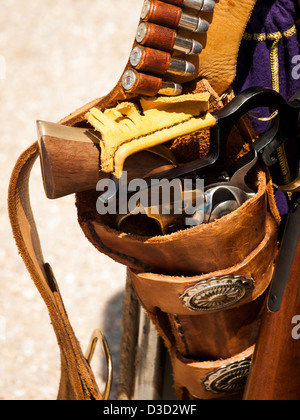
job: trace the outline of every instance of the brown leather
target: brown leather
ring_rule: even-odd
[[[190,361],[179,356],[173,351],[171,353],[171,357],[174,373],[174,380],[177,385],[177,394],[180,399],[182,399],[189,394],[189,399],[212,400],[236,400],[240,399],[241,393],[240,391],[233,394],[228,392],[216,393],[209,392],[204,389],[202,383],[208,375],[212,374],[221,368],[228,366],[233,363],[242,361],[245,359],[253,357],[254,348],[253,346],[240,353],[228,359],[208,362]],[[180,384],[180,389],[178,386]]]
[[[134,269],[176,275],[194,275],[200,273],[209,273],[234,266],[244,260],[262,241],[265,234],[267,199],[266,191],[267,187],[266,176],[264,172],[258,172],[259,186],[257,195],[252,200],[248,201],[242,209],[237,210],[234,223],[236,229],[232,228],[229,215],[225,220],[228,224],[218,221],[213,224],[199,226],[189,230],[177,232],[171,235],[145,238],[146,237],[123,233],[110,227],[105,218],[101,219],[95,211],[95,202],[97,195],[89,192],[78,195],[79,222],[86,236],[97,249],[117,261]],[[216,246],[216,237],[223,246]],[[268,188],[272,188],[268,179]],[[200,259],[199,250],[203,250]],[[234,244],[234,252],[232,252],[232,244]]]
[[[229,88],[236,76],[236,64],[239,50],[243,34],[257,0],[231,1],[233,0],[217,0],[215,10],[211,16],[205,14],[205,19],[209,20],[210,26],[208,34],[191,34],[190,32],[179,30],[179,33],[189,38],[192,36],[202,44],[204,48],[199,57],[188,57],[196,67],[196,72],[194,76],[184,77],[168,75],[169,80],[175,80],[181,83],[191,82],[200,78],[207,79],[209,83],[216,92],[220,96]],[[60,123],[66,122],[70,125],[78,124],[84,120],[84,114],[83,110],[87,111],[87,108],[97,107],[102,110],[116,105],[118,101],[127,100],[136,96],[135,94],[128,94],[123,90],[121,77],[115,88],[104,97],[93,101],[87,106],[77,110]],[[130,66],[129,61],[124,71]],[[178,55],[179,57],[186,58],[186,56]],[[194,13],[190,9],[189,13]]]
[[[184,397],[203,399],[241,398],[241,392],[231,395],[216,394],[205,391],[200,385],[202,379],[216,367],[240,360],[240,355],[251,354],[258,335],[261,317],[261,310],[271,281],[277,250],[277,231],[280,220],[274,199],[272,183],[268,173],[258,165],[249,178],[257,187],[256,195],[235,212],[213,223],[178,232],[171,235],[148,237],[120,232],[113,225],[111,219],[99,216],[95,210],[97,194],[90,192],[79,194],[77,200],[79,222],[89,241],[100,251],[130,268],[131,280],[140,302],[155,325],[159,334],[164,338],[172,359],[176,388],[179,399]],[[180,298],[188,288],[212,278],[218,277],[242,275],[254,279],[255,285],[253,292],[242,301],[229,309],[207,313],[192,312],[183,305]],[[238,132],[232,134],[236,144],[240,143]]]
[[[199,283],[217,277],[242,275],[247,278],[253,277],[255,284],[255,289],[249,297],[241,303],[235,306],[237,308],[259,298],[267,289],[271,281],[275,256],[277,247],[277,229],[272,217],[268,216],[264,228],[265,236],[257,248],[256,248],[245,258],[242,257],[238,264],[228,268],[220,263],[218,271],[205,271],[206,274],[191,277],[177,276],[179,275],[170,276],[152,273],[141,273],[131,270],[131,274],[133,285],[141,301],[148,311],[154,313],[157,308],[166,313],[174,313],[181,316],[191,316],[191,311],[185,308],[182,304],[180,298],[184,293],[186,289],[190,288]],[[202,232],[199,232],[197,241],[198,251],[194,250],[195,253],[194,258],[208,258],[209,250],[207,255],[205,248],[201,246],[202,240]],[[223,245],[226,239],[216,235],[214,240],[212,235],[211,242],[217,247],[221,248],[228,257],[229,253]],[[244,217],[231,215],[231,218],[221,220],[222,224],[233,223],[236,217]],[[255,229],[255,225],[248,224],[248,229]],[[233,229],[238,236],[238,230]],[[190,263],[186,259],[187,265]]]
[[[23,259],[48,308],[51,320],[61,349],[62,359],[62,377],[58,399],[102,399],[101,395],[95,383],[93,374],[88,366],[68,320],[58,288],[50,269],[44,262],[32,213],[31,213],[28,189],[28,180],[31,168],[38,156],[38,150],[36,142],[19,158],[12,175],[9,192],[9,209],[10,217],[16,242]],[[254,199],[247,203],[243,210],[247,215],[245,222],[251,234],[245,229],[246,238],[251,238],[252,243],[244,246],[240,242],[241,249],[237,258],[233,253],[226,253],[227,258],[222,259],[222,265],[216,264],[220,268],[225,269],[235,265],[238,260],[248,256],[249,264],[253,261],[251,255],[255,256],[259,247],[265,241],[273,250],[274,242],[267,240],[266,227],[271,220],[278,220],[278,216],[271,192],[271,182],[263,171],[258,171],[258,192]],[[189,252],[190,246],[198,236],[201,229],[209,244],[212,226],[208,225],[196,228],[167,237],[153,238],[153,249],[167,246],[167,251],[160,252],[160,256],[167,255],[166,260],[173,261],[173,267],[168,270],[178,275],[185,271],[191,271],[192,275],[201,272],[199,258],[195,258],[195,251],[199,252],[199,246],[193,252]],[[122,254],[123,248],[118,246],[114,258],[140,271],[148,268],[146,263],[140,264],[135,256],[141,247],[141,238],[129,238],[103,225],[107,235],[111,234],[112,240],[126,238],[126,242],[132,240],[133,256]],[[188,252],[193,268],[190,270],[188,266],[176,266],[177,259],[171,254],[177,250],[177,243],[182,245],[184,250]],[[92,228],[90,241],[98,246],[102,239]],[[230,246],[235,237],[239,242],[239,236],[235,235],[230,236],[222,235]],[[261,283],[255,294],[261,287],[261,294],[269,281],[267,277]],[[101,226],[91,217],[89,224],[85,218],[86,226]],[[213,225],[218,235],[223,232],[218,222]],[[79,213],[81,205],[87,205],[81,195],[78,199]],[[102,251],[110,255],[111,251],[107,249],[107,245],[103,245]],[[213,271],[207,258],[207,273]],[[215,325],[213,315],[208,325]],[[242,227],[237,217],[236,222],[238,229]],[[156,323],[160,331],[162,325],[160,320]],[[173,317],[173,324],[170,331],[174,330],[175,321]],[[266,212],[269,208],[273,209],[268,216]],[[123,251],[128,253],[128,243]],[[190,325],[191,330],[199,326]],[[179,387],[177,392],[181,393],[183,389]],[[228,349],[229,353],[238,348]],[[157,273],[162,273],[162,269],[157,269]],[[273,252],[269,252],[271,257],[273,259]],[[152,264],[156,260],[151,257]],[[177,346],[172,346],[173,352]],[[197,397],[194,391],[190,393]],[[184,324],[184,317],[180,320]],[[85,113],[89,106],[83,110]],[[88,205],[93,205],[91,200]],[[274,226],[273,233],[277,230]],[[257,319],[255,314],[254,323]]]
[[[192,276],[158,274],[165,271],[163,266],[155,271],[145,272],[130,270],[131,280],[140,302],[156,326],[159,333],[164,339],[172,359],[176,388],[179,395],[186,389],[190,396],[200,399],[221,399],[226,397],[230,399],[230,395],[208,393],[199,385],[199,381],[216,368],[231,363],[230,359],[237,361],[243,359],[239,356],[255,345],[258,335],[261,319],[261,312],[272,277],[277,253],[277,235],[278,223],[268,206],[261,208],[261,217],[265,223],[262,227],[258,216],[252,220],[253,214],[249,209],[250,202],[239,210],[222,219],[216,224],[208,224],[210,235],[209,246],[206,246],[205,238],[207,226],[196,227],[197,235],[193,235],[193,229],[186,232],[186,250],[182,249],[182,258],[188,267],[191,261],[209,261],[213,260],[218,267],[216,271],[210,271],[209,263],[204,270],[199,270],[202,275]],[[240,275],[254,280],[254,290],[241,301],[226,309],[207,312],[193,311],[185,306],[181,298],[186,291],[208,280]],[[246,241],[235,248],[239,236],[240,222],[248,233],[256,231],[257,225],[264,238],[249,252],[251,245]],[[265,203],[269,202],[266,183],[260,172],[260,192],[252,201],[257,201],[264,190]],[[239,261],[228,268],[229,263],[236,250]],[[224,252],[224,258],[215,257],[217,249]],[[251,237],[244,233],[254,246],[256,240],[255,235]],[[188,252],[193,247],[193,256]],[[152,254],[148,248],[148,257]],[[176,267],[176,257],[173,261]],[[243,254],[247,249],[248,255]]]
[[[38,157],[38,146],[36,142],[21,155],[16,164],[11,177],[8,200],[9,215],[17,246],[26,266],[48,309],[50,318],[56,335],[61,354],[61,379],[58,400],[101,400],[102,396],[97,387],[93,373],[86,360],[70,324],[60,293],[57,283],[50,267],[44,260],[36,227],[31,209],[28,184],[31,170],[34,163]]]

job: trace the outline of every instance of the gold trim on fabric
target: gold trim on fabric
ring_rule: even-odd
[[[297,21],[295,25],[289,29],[285,31],[280,31],[272,33],[255,33],[251,34],[246,32],[243,36],[244,40],[251,41],[253,40],[259,42],[267,41],[268,40],[275,41],[279,40],[283,38],[288,38],[296,34],[297,30],[296,25],[300,25],[300,19],[299,21]]]
[[[272,33],[255,33],[251,34],[246,32],[243,37],[245,41],[255,41],[259,42],[268,41],[274,41],[270,50],[271,76],[272,74],[272,88],[279,93],[280,91],[280,85],[279,74],[280,70],[278,48],[280,40],[284,38],[289,38],[297,34],[297,29],[296,25],[300,25],[300,18],[293,27],[285,31],[280,31]],[[286,185],[291,183],[292,180],[284,145],[282,145],[278,150],[278,156],[281,169],[284,181]]]

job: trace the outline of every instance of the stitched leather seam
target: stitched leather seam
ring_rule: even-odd
[[[179,126],[188,122],[194,119],[203,117],[203,115],[198,116],[200,117],[195,117],[193,116],[170,126],[164,127],[160,129],[156,130],[153,131],[131,139],[126,141],[119,145],[118,146],[115,150],[115,153],[113,161],[113,170],[115,173],[116,167],[116,155],[119,149],[125,145],[126,144],[131,143],[135,141],[137,141],[141,139],[162,131],[166,130]]]

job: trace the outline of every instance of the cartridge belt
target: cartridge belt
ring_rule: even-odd
[[[158,94],[167,95],[180,95],[182,91],[182,84],[198,77],[207,78],[218,94],[222,94],[234,80],[236,68],[236,62],[241,38],[245,29],[247,19],[256,1],[248,0],[239,5],[231,4],[231,10],[230,19],[228,19],[228,5],[223,2],[216,3],[212,0],[169,0],[164,2],[156,0],[145,0],[143,7],[135,41],[128,65],[124,71],[121,83],[125,95],[136,95],[141,94],[151,96]]]
[[[238,396],[242,394],[245,387],[251,366],[254,350],[254,345],[241,353],[230,358],[216,361],[207,361],[201,362],[184,358],[172,351],[171,358],[173,365],[175,383],[181,386],[177,393],[180,399],[186,398],[204,400],[225,400],[238,399]]]

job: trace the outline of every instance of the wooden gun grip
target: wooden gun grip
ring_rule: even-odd
[[[100,176],[99,165],[99,151],[95,143],[86,134],[87,130],[67,127],[39,121],[38,126],[39,140],[38,140],[43,181],[46,194],[48,198],[55,199],[85,190],[94,189]]]
[[[97,183],[102,179],[111,177],[109,173],[100,172],[100,159],[101,153],[99,142],[93,136],[92,131],[82,128],[69,127],[57,124],[39,121],[37,122],[39,139],[38,141],[42,171],[42,175],[46,196],[50,199],[55,199],[76,193],[91,190],[96,190]],[[157,147],[137,153],[129,157],[125,162],[124,171],[128,171],[128,179],[129,183],[133,179],[152,176],[156,173],[174,168],[176,165],[176,160],[172,153],[164,146],[157,146]]]

